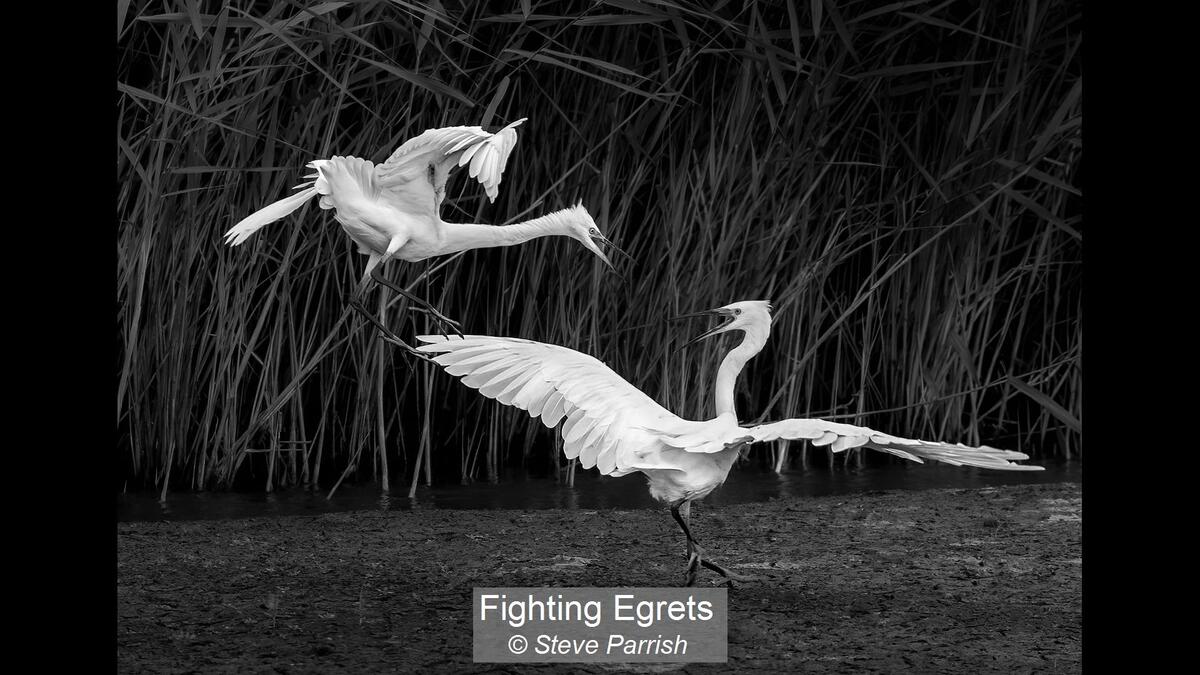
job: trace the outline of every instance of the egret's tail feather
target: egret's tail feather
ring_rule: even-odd
[[[256,231],[266,225],[280,219],[296,210],[310,198],[318,194],[317,188],[309,184],[302,184],[296,188],[308,188],[275,202],[246,217],[225,233],[225,243],[232,246],[240,245]]]

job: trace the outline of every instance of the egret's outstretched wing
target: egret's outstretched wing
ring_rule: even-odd
[[[270,204],[244,218],[228,230],[224,235],[226,245],[237,246],[243,243],[259,229],[286,216],[299,208],[312,197],[318,194],[311,181],[296,187],[301,190]]]
[[[419,351],[439,354],[433,359],[447,371],[485,396],[526,411],[551,428],[566,418],[562,429],[565,456],[578,459],[585,468],[596,466],[605,475],[620,475],[641,468],[653,468],[654,450],[661,447],[656,429],[677,423],[680,419],[593,357],[564,347],[520,339],[475,335],[446,337],[424,335],[416,338],[424,344]]]
[[[414,189],[423,191],[426,185],[430,186],[436,205],[440,205],[449,173],[456,167],[469,166],[469,175],[483,185],[490,202],[495,200],[508,157],[517,140],[515,128],[526,120],[523,118],[492,134],[477,126],[465,126],[430,129],[404,143],[376,168],[376,180],[384,191],[402,195],[400,199],[412,199]]]
[[[225,242],[232,246],[240,245],[259,229],[286,216],[299,208],[311,197],[320,195],[319,206],[324,209],[344,208],[355,203],[375,199],[379,194],[372,181],[374,166],[370,161],[355,157],[335,156],[329,159],[311,161],[306,166],[315,172],[305,176],[306,182],[292,188],[298,191],[259,210],[244,218],[225,233]]]
[[[1024,460],[1029,458],[1023,453],[998,449],[986,446],[974,447],[963,445],[901,438],[863,427],[817,419],[794,418],[740,430],[731,434],[725,445],[731,445],[780,439],[797,440],[808,440],[815,446],[830,445],[833,453],[861,446],[895,455],[918,462],[933,460],[951,464],[993,469],[1026,471],[1043,470],[1042,466],[1013,464],[1012,460]]]

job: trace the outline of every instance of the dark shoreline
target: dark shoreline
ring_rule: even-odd
[[[683,582],[683,538],[664,510],[474,510],[368,511],[216,521],[136,522],[118,524],[118,663],[120,672],[606,672],[621,671],[752,672],[1080,672],[1082,607],[1081,485],[1065,483],[964,489],[879,492],[694,508],[694,533],[715,561],[759,578],[730,590],[729,663],[627,668],[607,664],[501,666],[471,663],[470,589],[477,586],[674,586]]]
[[[430,509],[486,510],[563,509],[602,510],[652,509],[660,507],[649,495],[643,475],[614,478],[583,470],[576,472],[574,488],[548,477],[532,477],[513,472],[498,483],[478,482],[466,485],[453,481],[418,486],[416,499],[407,498],[408,483],[393,485],[391,494],[384,494],[379,483],[342,484],[329,499],[330,488],[306,488],[298,486],[267,493],[260,489],[237,492],[171,491],[165,504],[159,500],[161,490],[117,494],[117,521],[214,520],[255,517],[315,516],[327,513],[352,511]],[[701,507],[717,512],[733,505],[795,497],[841,496],[873,491],[986,488],[1005,485],[1082,482],[1082,462],[1033,461],[1046,469],[1038,472],[997,472],[933,463],[889,463],[856,467],[812,465],[802,470],[789,469],[779,474],[765,467],[738,466],[725,483],[704,499]]]

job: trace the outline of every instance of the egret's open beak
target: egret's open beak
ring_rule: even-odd
[[[605,253],[597,248],[592,250],[610,269],[615,272],[615,267]]]
[[[728,317],[728,320],[721,324],[681,345],[680,349],[722,332],[732,323],[734,316],[731,310],[721,308],[717,308],[699,312],[691,313],[670,318],[673,320],[681,320],[690,318],[701,317],[721,316]]]
[[[620,254],[626,258],[632,260],[630,256],[614,244],[613,242],[602,235],[599,234],[595,235],[589,235],[593,245],[589,247],[611,270],[616,271],[614,266],[608,257],[596,244],[602,244],[610,248],[612,251]]]
[[[631,256],[620,248],[613,242],[603,235],[596,235],[592,236],[593,240],[610,248],[614,252],[618,253],[622,256],[629,260],[633,260]]]

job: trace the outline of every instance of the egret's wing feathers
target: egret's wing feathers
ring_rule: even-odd
[[[225,233],[226,243],[238,246],[264,226],[280,219],[296,210],[311,197],[321,195],[320,205],[322,209],[339,208],[359,198],[383,198],[402,211],[435,209],[439,206],[449,174],[455,167],[468,166],[468,174],[483,185],[489,200],[494,201],[510,154],[517,141],[516,127],[525,122],[524,117],[491,134],[480,127],[452,127],[428,130],[404,143],[391,154],[385,162],[377,166],[361,158],[336,156],[328,160],[317,160],[307,165],[317,172],[307,178],[311,181],[296,187],[301,191],[270,204],[241,220]]]
[[[1041,466],[1013,464],[1013,460],[1024,460],[1029,458],[1023,453],[998,449],[987,446],[975,447],[963,445],[903,438],[894,436],[863,427],[818,419],[794,418],[731,432],[725,444],[729,445],[785,439],[792,440],[808,440],[815,446],[829,445],[834,453],[860,446],[895,455],[917,462],[932,460],[955,465],[961,465],[992,469],[1033,471],[1045,469]]]
[[[374,165],[370,161],[351,156],[335,156],[329,159],[313,160],[306,165],[315,172],[304,177],[308,181],[292,188],[298,191],[255,212],[240,221],[225,233],[226,243],[235,246],[241,244],[259,229],[288,215],[299,208],[311,197],[319,196],[319,206],[323,209],[340,209],[362,200],[373,200],[379,195],[373,180]]]
[[[329,159],[311,161],[308,166],[316,171],[313,188],[321,195],[319,206],[323,209],[344,209],[350,207],[356,202],[373,201],[379,196],[380,192],[373,178],[376,166],[368,160],[352,156],[335,156]]]
[[[431,186],[436,199],[440,199],[450,172],[457,167],[468,166],[469,175],[483,185],[490,202],[495,200],[508,157],[517,140],[516,127],[524,121],[524,117],[491,134],[476,126],[462,126],[428,130],[402,144],[376,170],[376,180],[385,191],[398,189],[412,181],[430,182],[429,167],[434,169]]]
[[[578,457],[585,468],[598,467],[603,474],[620,475],[637,469],[678,468],[660,463],[662,448],[675,448],[691,453],[713,453],[750,443],[780,439],[809,440],[813,445],[828,446],[835,452],[862,446],[919,462],[933,460],[950,464],[1009,470],[1040,470],[1044,467],[1013,464],[1029,457],[1021,452],[901,438],[863,427],[816,419],[790,419],[743,429],[728,415],[705,421],[688,421],[674,415],[595,358],[564,347],[515,338],[470,335],[465,337],[419,336],[421,352],[438,354],[433,360],[485,396],[527,411],[550,428],[563,421],[564,453],[571,458]]]
[[[299,208],[312,197],[318,194],[311,181],[296,187],[300,191],[270,204],[244,218],[228,230],[224,235],[226,244],[233,246],[240,245],[261,228],[286,216]]]
[[[526,411],[551,428],[563,421],[564,452],[568,458],[578,458],[585,469],[596,465],[603,474],[619,475],[643,468],[658,468],[650,450],[659,445],[659,428],[667,428],[682,421],[595,358],[568,348],[521,339],[473,335],[461,337],[416,336],[422,342],[419,351],[436,354],[434,361],[485,396]]]

